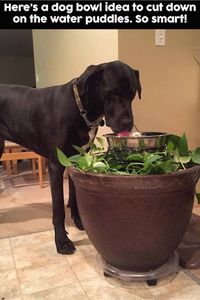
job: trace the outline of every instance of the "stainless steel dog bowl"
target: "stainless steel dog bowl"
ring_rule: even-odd
[[[122,136],[118,136],[114,134],[108,134],[104,135],[107,139],[109,149],[115,149],[113,148],[120,149],[127,149],[139,151],[148,150],[161,150],[165,147],[166,139],[166,138],[169,134],[161,132],[143,132],[142,131],[141,136],[137,137]]]

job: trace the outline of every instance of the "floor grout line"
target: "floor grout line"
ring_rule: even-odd
[[[77,284],[78,282],[80,286],[87,298],[90,299],[87,294],[83,287],[82,286],[79,279],[78,278],[78,277],[71,266],[67,259],[66,255],[64,255],[64,257],[66,261],[70,267],[71,270],[75,277],[77,281]],[[78,249],[75,250],[78,251]]]
[[[12,246],[11,240],[9,237],[9,242],[11,250],[12,257],[14,264],[15,269],[18,283],[20,295],[21,299],[23,299],[23,294],[22,292],[20,280],[16,264],[14,256],[14,250]]]
[[[71,284],[71,286],[75,283],[69,283],[67,284],[66,284],[54,287],[39,291],[38,291],[28,294],[23,295],[27,297],[28,296],[29,296],[41,293],[44,293],[49,291],[53,291],[57,289],[65,287],[69,287]],[[79,283],[78,280],[76,283]],[[81,287],[83,290],[82,286]],[[88,297],[87,294],[86,296]],[[90,299],[89,297],[88,299]],[[79,300],[78,298],[77,300]]]
[[[66,287],[66,291],[68,290],[68,286],[73,285],[73,282],[59,286],[47,288],[46,290],[38,291],[34,292],[30,294],[26,294],[25,289],[23,292],[23,281],[20,275],[20,268],[17,262],[17,253],[15,249],[15,246],[13,242],[11,237],[5,237],[1,239],[7,239],[9,243],[8,247],[10,247],[10,252],[9,256],[12,256],[13,263],[12,270],[16,277],[15,282],[16,280],[16,293],[21,300],[28,296],[34,295],[41,292],[50,291],[62,287]],[[64,255],[63,265],[69,266],[70,270],[74,275],[74,285],[78,286],[79,284],[79,289],[84,297],[89,300],[93,300],[96,298],[88,290],[87,284],[87,280],[98,278],[104,276],[97,272],[96,275],[91,274],[91,277],[83,279],[81,279],[81,275],[79,278],[79,273],[77,273],[75,268],[73,268],[73,264],[70,264],[67,258],[68,256]],[[192,286],[199,287],[200,283],[200,279],[187,269],[180,269],[187,277],[188,282],[191,279]],[[89,256],[87,256],[87,252],[88,248],[77,247],[77,251],[78,251],[83,255],[84,259],[88,262]],[[53,241],[54,239],[54,231],[52,228],[47,230],[37,231],[35,232],[23,234],[21,236],[45,232],[50,232]],[[186,283],[183,281],[182,285],[180,289],[185,287]],[[147,298],[150,300],[154,299],[154,296],[151,292],[151,290],[148,291],[152,294],[152,298]],[[93,266],[93,260],[91,265],[93,269],[97,271],[95,266]],[[194,209],[200,211],[200,207],[194,207]],[[133,290],[133,297],[137,298],[137,294],[136,296]],[[117,286],[113,285],[113,289],[118,288]],[[1,177],[0,179],[0,190],[1,188]],[[16,187],[13,187],[14,194]],[[70,235],[73,237],[73,230]],[[21,235],[17,235],[12,237],[17,237]],[[199,299],[198,296],[193,299]],[[191,299],[192,297],[192,291],[191,293]],[[144,296],[141,300],[145,298]],[[164,296],[168,296],[167,294]],[[93,256],[93,254],[90,255]],[[81,269],[81,263],[80,267]],[[159,298],[157,297],[155,299]],[[1,172],[1,167],[0,170]],[[65,201],[66,203],[66,198]],[[79,245],[80,247],[80,242]],[[161,297],[162,299],[162,294]]]
[[[199,279],[193,274],[188,270],[186,269],[182,269],[182,270],[189,278],[190,276],[190,280],[191,279],[199,285],[200,285],[200,279]]]
[[[88,299],[92,300],[92,298],[88,295],[86,290],[84,288],[81,282],[86,280],[88,279],[83,279],[85,280],[78,280],[81,287]],[[99,278],[99,276],[95,276],[92,278]],[[90,279],[91,279],[91,278],[90,277]]]
[[[79,284],[81,288],[85,295],[85,292],[80,283],[77,277],[68,261],[67,262],[66,255],[61,255],[57,254],[63,258],[63,262],[64,264],[67,268],[69,267],[72,272],[75,276],[76,281],[70,283],[66,283],[62,285],[57,286],[52,288],[48,288],[44,290],[39,291],[31,293],[31,294],[24,294],[21,289],[20,279],[19,278],[16,264],[14,256],[14,250],[12,246],[12,243],[10,238],[8,238],[11,250],[12,258],[13,258],[15,270],[17,275],[17,279],[20,291],[20,295],[22,299],[23,300],[25,296],[31,295],[33,294],[37,294],[38,293],[56,289],[62,287],[73,285],[74,283],[78,283]],[[52,234],[53,236],[53,231]]]

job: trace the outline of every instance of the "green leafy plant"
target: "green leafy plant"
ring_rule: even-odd
[[[120,150],[113,149],[106,152],[104,150],[103,139],[99,137],[97,138],[98,146],[92,142],[90,145],[90,149],[88,152],[77,146],[73,146],[78,153],[78,154],[68,157],[57,147],[57,152],[58,160],[63,166],[68,167],[72,165],[84,172],[117,174],[122,175],[145,175],[164,174],[176,172],[180,170],[189,168],[200,163],[200,146],[193,151],[189,150],[186,136],[184,133],[181,137],[174,135],[169,135],[167,139],[166,146],[163,151],[145,151],[139,152],[127,150],[126,149]],[[200,193],[195,193],[199,203],[200,203]]]
[[[63,166],[68,167],[72,165],[76,166],[78,169],[86,172],[101,173],[105,173],[109,169],[109,165],[104,157],[103,148],[104,150],[103,143],[103,139],[99,137],[96,138],[99,144],[99,146],[93,143],[90,143],[90,149],[88,152],[77,146],[73,146],[75,149],[79,154],[68,157],[58,148],[57,149],[57,156],[59,161]]]

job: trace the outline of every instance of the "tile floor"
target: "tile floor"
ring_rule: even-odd
[[[86,234],[77,230],[72,226],[69,230],[70,236],[75,242],[77,250],[73,255],[64,256],[56,253],[54,242],[53,231],[48,231],[4,239],[0,239],[0,299],[13,299],[17,300],[22,299],[26,300],[43,299],[56,299],[85,300],[87,299],[100,300],[122,299],[131,300],[153,299],[158,300],[200,300],[200,286],[193,280],[182,270],[175,276],[168,278],[159,281],[157,287],[148,287],[145,282],[125,282],[109,277],[104,278],[98,255],[88,239]]]
[[[65,256],[56,254],[53,238],[53,232],[49,231],[0,240],[0,299],[98,299],[183,299],[182,296],[186,299],[200,299],[200,287],[186,275],[181,271],[172,282],[153,288],[148,288],[145,283],[124,283],[112,278],[104,278],[96,251],[90,243],[85,233],[78,232],[73,226],[70,230],[70,234],[75,242],[77,249],[75,255]],[[185,298],[191,294],[193,298]]]
[[[0,239],[0,300],[35,300],[45,299],[72,300],[84,300],[88,299],[97,300],[143,300],[147,299],[152,300],[200,300],[200,286],[195,279],[190,277],[188,272],[180,269],[177,275],[167,278],[158,281],[157,287],[150,287],[144,282],[126,282],[113,278],[103,276],[102,267],[98,255],[88,239],[86,233],[78,231],[72,224],[68,229],[70,237],[75,243],[77,250],[73,255],[64,256],[56,253],[54,242],[54,235],[52,230],[13,237]],[[198,206],[195,211],[200,214],[200,209]],[[200,270],[195,271],[200,275]],[[30,198],[32,192],[30,188]]]

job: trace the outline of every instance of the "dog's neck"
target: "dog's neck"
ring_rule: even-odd
[[[101,126],[105,125],[104,124],[103,120],[104,116],[105,115],[101,114],[93,121],[90,121],[87,110],[83,107],[83,104],[80,97],[77,85],[77,78],[73,80],[73,91],[75,100],[81,116],[82,116],[85,122],[88,127],[88,128],[93,129],[91,128],[96,128],[100,125]]]

